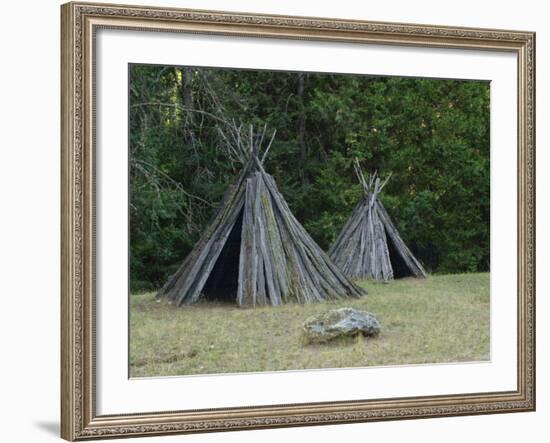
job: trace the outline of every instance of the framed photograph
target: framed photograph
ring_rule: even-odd
[[[531,32],[218,12],[73,2],[62,6],[62,326],[62,437],[69,440],[235,430],[527,411],[535,410],[535,35]]]

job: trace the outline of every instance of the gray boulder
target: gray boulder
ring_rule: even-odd
[[[303,334],[307,343],[323,343],[338,337],[349,336],[354,336],[361,334],[364,336],[375,336],[379,334],[380,330],[380,324],[375,316],[368,312],[346,307],[342,308],[330,310],[319,315],[310,317],[303,322]]]

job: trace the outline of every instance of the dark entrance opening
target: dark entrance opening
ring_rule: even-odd
[[[392,238],[388,235],[386,230],[386,236],[391,265],[392,266],[394,278],[397,279],[413,275],[406,263],[397,249],[394,244]]]
[[[206,299],[218,301],[235,303],[238,286],[239,261],[240,255],[241,240],[243,217],[243,210],[241,210],[225,244],[204,286],[202,291]]]

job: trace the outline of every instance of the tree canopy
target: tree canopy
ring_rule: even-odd
[[[278,130],[264,167],[275,179],[292,212],[323,249],[329,249],[363,192],[353,172],[353,159],[358,158],[367,172],[377,170],[381,176],[393,173],[381,198],[406,243],[430,272],[462,272],[487,270],[489,266],[490,170],[489,108],[490,88],[489,82],[417,78],[375,77],[351,75],[140,65],[131,65],[129,87],[130,131],[130,269],[132,290],[158,288],[188,254],[204,229],[227,188],[235,181],[241,166],[227,149],[222,136],[224,122],[233,121]]]

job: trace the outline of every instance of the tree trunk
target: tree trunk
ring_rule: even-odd
[[[182,73],[183,91],[182,89],[184,108],[191,110],[193,109],[193,94],[192,87],[193,73],[190,67],[184,67],[182,69]]]
[[[306,73],[298,73],[298,84],[297,93],[299,110],[298,127],[298,135],[300,146],[300,153],[301,165],[300,172],[302,183],[307,186],[308,183],[308,178],[305,170],[305,166],[308,156],[308,147],[306,141],[306,121],[304,99],[304,92],[307,75]]]
[[[186,111],[184,119],[184,132],[186,136],[186,141],[194,145],[196,139],[193,128],[194,120],[194,108],[192,84],[193,80],[193,72],[191,67],[184,67],[180,69],[181,76],[180,89],[181,98],[183,106]]]

